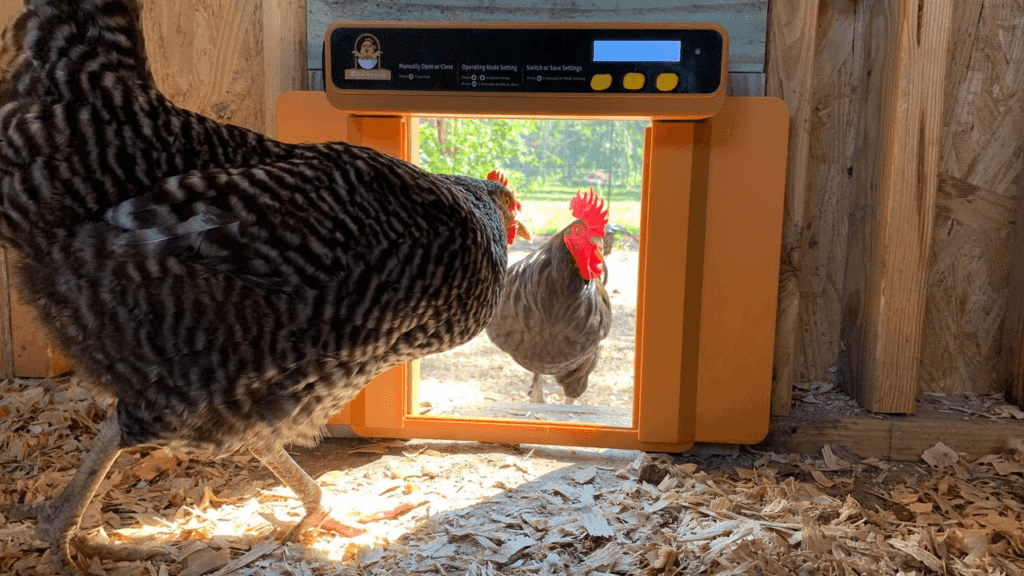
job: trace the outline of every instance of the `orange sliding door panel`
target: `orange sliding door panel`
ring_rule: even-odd
[[[732,97],[724,96],[728,39],[721,26],[680,24],[646,28],[636,25],[576,25],[566,29],[528,24],[482,25],[440,23],[340,23],[327,30],[326,92],[289,92],[278,101],[278,135],[291,143],[343,140],[415,162],[420,116],[438,115],[487,119],[519,117],[568,120],[617,118],[647,120],[640,206],[633,403],[626,426],[577,421],[430,414],[421,412],[419,362],[399,366],[379,376],[331,421],[331,433],[374,437],[421,438],[554,444],[683,452],[696,442],[756,443],[768,430],[789,114],[781,99]],[[449,42],[445,50],[429,48],[442,38]],[[487,47],[496,42],[513,48]]]
[[[693,160],[701,155],[695,145],[695,136],[702,131],[701,124],[691,122],[655,121],[651,129],[645,177],[647,194],[642,214],[639,276],[643,294],[638,298],[637,351],[639,368],[636,380],[639,411],[638,439],[642,442],[667,443],[690,443],[694,442],[695,359],[689,351],[696,343],[698,325],[691,314],[687,318],[687,304],[699,297],[699,289],[687,275],[688,270],[700,275],[699,260],[694,267],[691,258],[700,258],[699,246],[693,246],[690,229],[704,211],[704,195],[699,189],[695,195],[691,182],[704,171]]]
[[[728,98],[722,112],[712,119],[708,142],[707,173],[708,182],[706,228],[703,240],[703,271],[700,308],[699,368],[696,377],[696,436],[699,441],[721,443],[756,443],[764,437],[769,427],[772,372],[789,116],[784,102],[773,98]]]
[[[772,352],[789,114],[781,100],[766,98],[727,98],[719,114],[703,121],[655,120],[647,131],[644,165],[636,339],[636,390],[631,428],[579,423],[432,416],[418,414],[418,363],[399,366],[381,375],[331,421],[333,432],[371,437],[422,438],[556,444],[683,452],[696,442],[755,443],[768,431]],[[278,105],[279,133],[291,142],[318,141],[317,134],[344,132],[350,143],[368,145],[401,157],[409,147],[406,115],[364,116],[334,112],[323,93],[294,92],[283,95]],[[283,126],[298,126],[292,116],[333,118],[337,131],[312,122],[308,133],[281,130]]]

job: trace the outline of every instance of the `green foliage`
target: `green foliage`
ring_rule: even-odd
[[[420,155],[421,167],[436,173],[461,174],[483,179],[491,170],[499,169],[505,172],[512,182],[519,180],[520,173],[514,167],[523,165],[525,152],[523,121],[505,120],[481,120],[442,118],[431,118],[422,120],[420,128]]]
[[[523,204],[523,220],[534,234],[552,234],[573,220],[568,205],[575,192],[593,187],[608,202],[611,221],[624,226],[635,234],[639,230],[644,131],[650,122],[630,121],[581,121],[513,120],[505,119],[483,120],[451,118],[423,118],[420,125],[420,163],[425,169],[437,173],[461,174],[481,178],[494,169],[501,169],[509,176],[510,184]]]
[[[592,187],[611,202],[622,199],[638,199],[641,184],[645,128],[650,122],[632,121],[578,121],[510,120],[506,119],[484,120],[427,118],[422,121],[420,128],[420,161],[425,169],[440,173],[457,173],[480,177],[497,168],[509,174],[511,185],[525,199],[549,195],[554,191],[567,191],[567,199],[577,190]]]

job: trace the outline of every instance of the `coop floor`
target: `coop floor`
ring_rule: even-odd
[[[94,562],[91,574],[136,575],[511,574],[1024,574],[1024,445],[969,462],[937,446],[915,464],[861,459],[836,446],[811,457],[761,452],[744,448],[700,449],[680,457],[621,451],[422,441],[328,440],[314,449],[293,451],[297,459],[319,482],[338,517],[367,531],[353,538],[318,529],[302,543],[282,545],[273,536],[299,518],[299,503],[248,455],[212,461],[182,458],[156,449],[122,453],[86,514],[82,528],[94,539],[167,545],[177,562],[128,564]],[[107,408],[71,380],[0,381],[0,503],[50,498],[70,478]],[[51,574],[45,546],[33,539],[33,523],[0,520],[0,574]]]

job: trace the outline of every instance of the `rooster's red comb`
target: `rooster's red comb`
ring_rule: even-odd
[[[496,181],[500,183],[503,186],[507,187],[508,183],[508,179],[506,175],[502,172],[497,170],[493,170],[488,174],[486,179]]]
[[[574,217],[583,221],[592,236],[605,236],[605,228],[608,222],[608,210],[604,206],[604,201],[595,193],[592,186],[589,193],[585,194],[579,190],[570,203],[570,207]]]

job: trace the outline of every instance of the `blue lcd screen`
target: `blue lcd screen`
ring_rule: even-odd
[[[681,53],[681,42],[668,40],[594,40],[594,62],[679,62]]]

